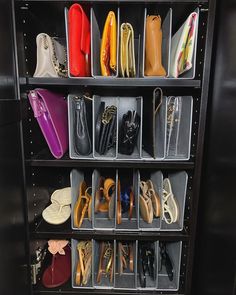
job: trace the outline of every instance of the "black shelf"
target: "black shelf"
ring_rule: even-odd
[[[51,225],[47,223],[42,219],[38,224],[35,230],[30,232],[31,239],[49,239],[58,238],[69,239],[73,238],[78,239],[90,239],[107,240],[111,239],[134,240],[147,240],[147,239],[151,240],[180,241],[188,241],[189,237],[185,230],[182,232],[174,232],[152,231],[145,231],[141,232],[137,231],[128,232],[124,230],[115,230],[117,231],[109,230],[72,230],[70,219],[65,223],[61,225]]]
[[[120,2],[142,2],[140,3],[145,2],[156,2],[156,0],[82,0],[79,2],[91,2],[89,3],[98,2],[115,2],[113,3]],[[158,2],[165,3],[208,3],[208,0],[158,0]],[[66,0],[16,0],[16,2],[54,2],[67,2]],[[78,0],[68,0],[68,2],[74,2],[78,2]]]
[[[131,168],[148,168],[171,169],[183,169],[187,170],[194,169],[194,161],[162,161],[134,159],[132,160],[105,160],[107,161],[102,160],[92,159],[88,160],[78,159],[79,160],[74,159],[70,159],[68,153],[64,157],[60,159],[56,159],[51,156],[48,151],[44,150],[30,159],[26,159],[25,162],[27,166],[40,167],[89,167],[100,166],[104,167]]]
[[[28,86],[88,86],[104,86],[127,87],[158,87],[156,86],[163,87],[188,87],[201,88],[201,80],[186,79],[158,78],[127,78],[103,78],[99,79],[93,78],[35,78],[27,77],[25,78],[20,78],[20,84]]]

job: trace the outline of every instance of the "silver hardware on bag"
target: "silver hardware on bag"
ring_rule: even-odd
[[[47,251],[46,249],[38,248],[35,253],[34,260],[33,258],[33,263],[31,265],[31,280],[33,285],[35,285],[37,282],[37,277],[41,269],[42,263],[42,262],[44,259]]]

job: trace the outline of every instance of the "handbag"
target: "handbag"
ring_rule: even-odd
[[[36,77],[67,77],[67,65],[66,48],[54,38],[53,38],[48,35],[44,33],[39,33],[36,38],[37,52],[37,63],[35,72],[33,76]]]
[[[68,122],[67,107],[67,103],[62,95],[56,94],[48,90],[44,89],[37,89],[30,91],[28,96],[31,106],[34,113],[34,116],[37,120],[45,139],[52,154],[56,158],[61,158],[68,149]]]
[[[166,76],[166,71],[163,66],[162,63],[162,36],[161,21],[161,17],[158,15],[149,15],[146,19],[146,33],[145,31],[146,36],[145,41],[145,75],[148,76]]]
[[[113,106],[107,106],[105,109],[105,103],[101,102],[99,111],[96,123],[95,132],[95,140],[96,142],[95,147],[97,152],[101,155],[102,155],[106,154],[108,150],[114,146],[116,141],[116,129],[117,121],[116,123],[117,113],[117,107],[112,105]]]
[[[157,120],[158,112],[161,106],[163,98],[163,94],[161,88],[155,88],[153,92],[153,96],[152,100],[147,100],[144,106],[144,114],[143,114],[145,118],[149,118],[147,120],[143,120],[143,142],[144,148],[152,157],[156,158],[157,156],[157,150],[156,146],[157,142],[157,128],[159,128],[159,126],[157,126]]]
[[[136,145],[140,127],[140,118],[139,114],[135,111],[134,110],[130,110],[125,114],[123,115],[122,122],[120,127],[119,138],[119,152],[122,154],[130,155],[133,153],[135,146]]]
[[[69,45],[69,67],[71,76],[80,77],[90,76],[90,66],[91,62],[90,61],[91,57],[90,50],[91,50],[90,25],[88,18],[83,9],[82,6],[76,3],[71,6],[68,13]]]
[[[73,99],[74,119],[74,140],[75,150],[78,154],[83,155],[89,155],[92,151],[91,141],[89,131],[87,116],[87,113],[85,99],[82,97],[76,97]]]
[[[121,76],[124,77],[135,77],[136,73],[135,62],[134,39],[134,33],[132,25],[128,23],[124,23],[121,25],[121,29],[120,56]]]
[[[177,78],[182,74],[192,68],[192,64],[193,54],[196,36],[198,16],[198,13],[194,12],[189,15],[189,16],[185,22],[181,27],[174,35],[171,42],[171,55],[170,74],[172,77]]]
[[[100,55],[100,60],[101,72],[102,76],[111,76],[112,74],[116,74],[117,66],[117,32],[116,17],[114,12],[110,11],[107,16],[103,31],[101,44]]]

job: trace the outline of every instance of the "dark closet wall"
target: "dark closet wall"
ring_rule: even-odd
[[[236,295],[236,1],[230,0],[226,1],[217,1],[218,5],[217,10],[215,43],[213,49],[214,54],[211,84],[210,103],[208,109],[208,132],[206,137],[204,166],[201,190],[198,233],[196,247],[194,282],[194,294],[209,295]]]

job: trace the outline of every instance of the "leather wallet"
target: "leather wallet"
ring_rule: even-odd
[[[160,127],[156,125],[156,117],[157,117],[159,112],[158,112],[162,103],[163,97],[162,89],[160,88],[156,88],[153,92],[153,96],[152,100],[146,100],[144,105],[143,114],[146,119],[147,120],[143,120],[143,144],[144,148],[151,156],[155,158],[157,157],[156,138],[157,128],[159,128]]]
[[[134,110],[130,110],[125,114],[123,115],[122,122],[120,127],[119,138],[119,152],[123,154],[130,155],[132,154],[136,145],[140,127],[140,117],[138,113]]]
[[[100,55],[100,60],[101,72],[102,76],[109,76],[114,75],[116,74],[117,66],[117,30],[116,17],[114,12],[110,11],[107,16],[103,31],[101,44]]]
[[[146,28],[145,32],[146,36],[145,41],[145,75],[148,76],[166,76],[166,71],[163,66],[162,63],[162,36],[161,21],[161,17],[158,15],[149,15],[146,19]]]
[[[36,89],[31,91],[28,95],[29,100],[34,113],[34,116],[37,120],[45,139],[52,154],[56,158],[61,158],[68,149],[68,122],[67,107],[67,103],[63,96],[59,94],[57,94],[45,89]]]
[[[116,123],[117,114],[117,110],[116,106],[107,106],[104,110],[105,103],[103,102],[100,107],[96,122],[95,132],[95,136],[96,144],[95,142],[96,151],[101,155],[102,155],[106,154],[109,149],[115,145],[116,139],[116,129],[117,121]]]
[[[135,77],[136,75],[135,59],[134,40],[134,33],[132,25],[129,23],[124,23],[121,25],[120,36],[121,34],[120,41],[120,58],[121,76],[124,77]]]
[[[76,3],[71,6],[68,13],[68,24],[69,40],[68,38],[69,44],[69,63],[70,73],[72,76],[79,77],[90,76],[90,50],[91,44],[90,46],[91,41],[90,34],[90,24],[88,18],[81,5]]]
[[[88,105],[86,109],[86,104],[90,103],[83,97],[74,97],[73,101],[74,117],[74,144],[75,150],[78,154],[83,155],[89,155],[92,151],[92,147],[90,133],[91,133],[88,126],[88,120],[87,115],[89,108],[91,109],[90,105],[89,107]]]

